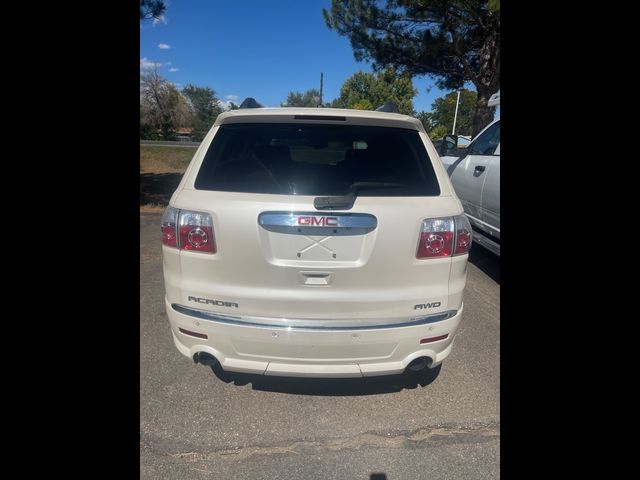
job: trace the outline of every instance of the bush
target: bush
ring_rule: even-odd
[[[157,131],[150,125],[146,124],[140,124],[140,139],[143,140],[158,140],[159,138]]]

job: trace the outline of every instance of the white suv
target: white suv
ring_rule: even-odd
[[[243,108],[221,114],[196,152],[162,219],[163,259],[167,312],[175,344],[181,353],[201,363],[231,371],[280,376],[327,377],[359,377],[401,373],[407,368],[413,371],[437,366],[449,355],[461,317],[471,228],[438,155],[419,120],[395,113],[334,109],[300,108]]]

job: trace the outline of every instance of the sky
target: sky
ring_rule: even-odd
[[[140,22],[140,62],[142,70],[157,67],[159,73],[180,88],[188,84],[212,88],[221,101],[239,104],[245,97],[253,97],[266,107],[276,107],[285,101],[289,92],[306,90],[320,87],[320,72],[324,74],[323,102],[329,102],[337,97],[341,86],[346,79],[358,71],[372,72],[371,64],[363,62],[356,62],[348,39],[327,28],[322,15],[322,8],[330,8],[330,0],[169,0],[164,20],[159,22],[146,21]],[[413,78],[414,87],[420,92],[413,100],[415,111],[430,111],[433,100],[448,93],[435,87],[433,79],[422,76]]]

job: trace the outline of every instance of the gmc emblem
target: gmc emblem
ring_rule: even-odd
[[[301,226],[338,226],[338,217],[322,216],[297,216],[297,224]]]

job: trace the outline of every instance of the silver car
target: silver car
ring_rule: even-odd
[[[457,136],[447,135],[440,146],[441,159],[449,175],[455,191],[474,230],[473,241],[483,246],[495,254],[500,256],[500,119],[497,119],[480,132],[460,157],[448,155],[458,145]]]

